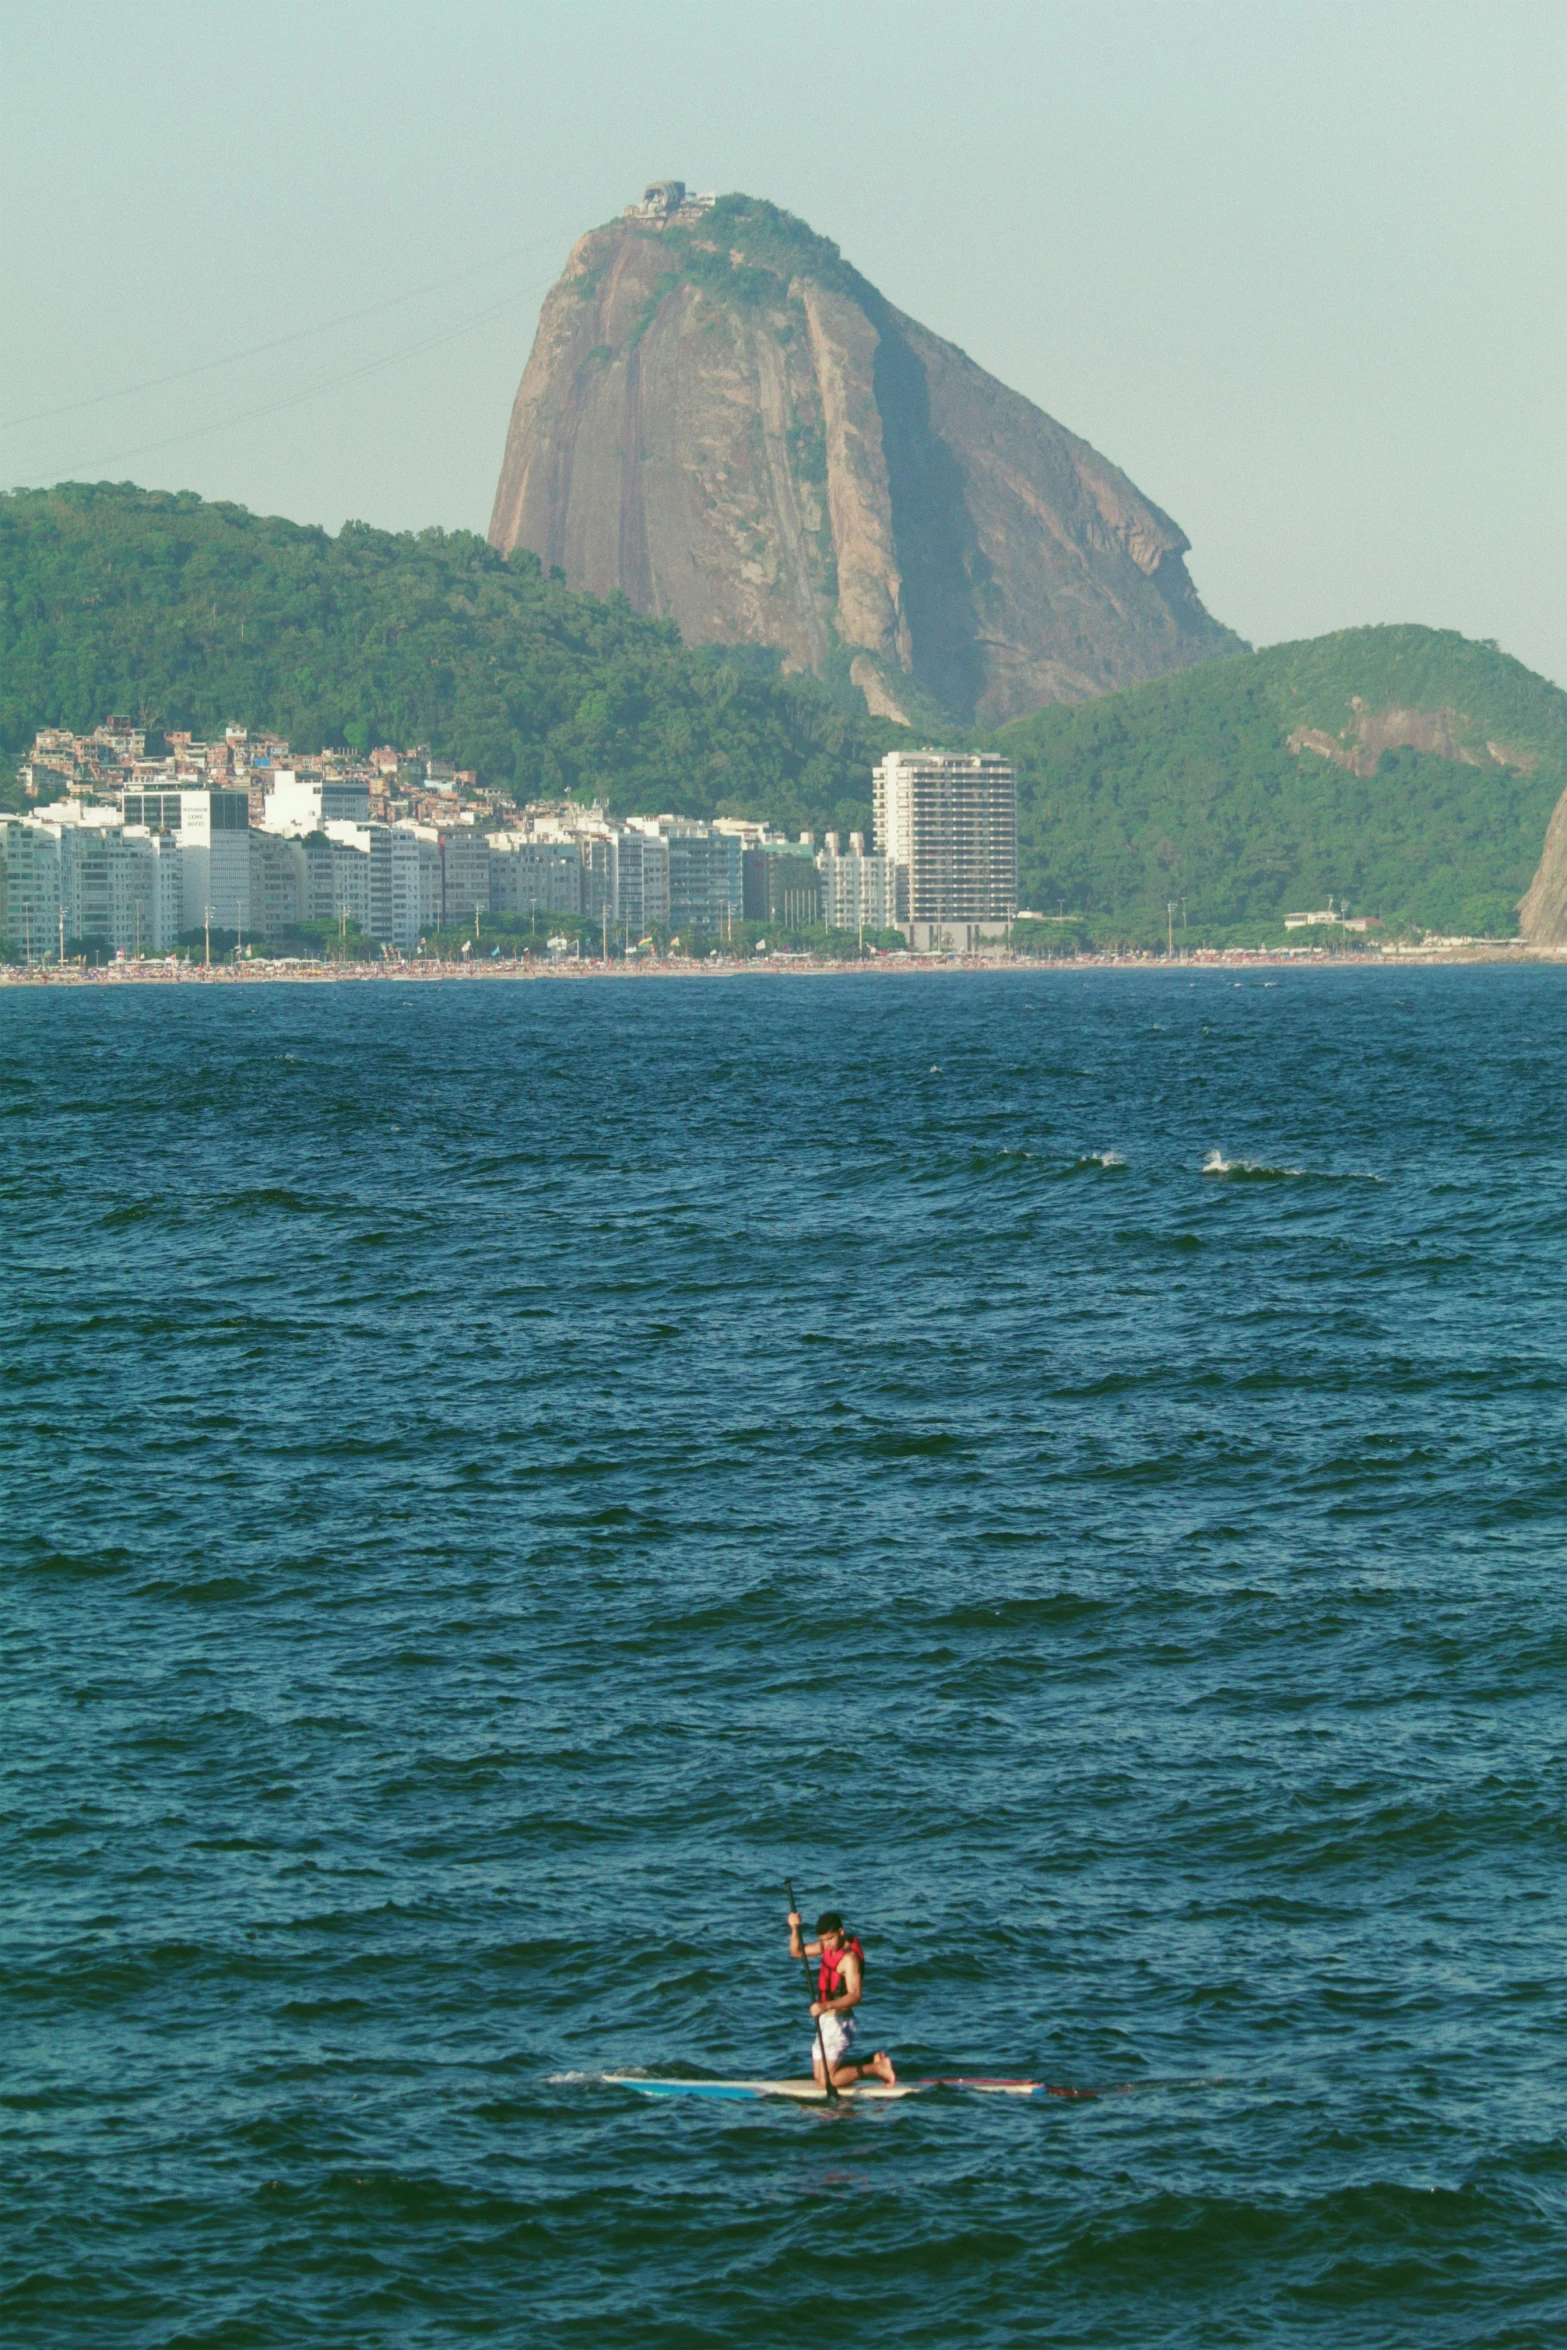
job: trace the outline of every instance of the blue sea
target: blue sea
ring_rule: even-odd
[[[47,990],[0,993],[0,1634],[0,2330],[13,2350],[343,2350],[571,2340],[610,2350],[765,2344],[1311,2346],[1547,2345],[1567,2339],[1567,971],[1151,972]],[[862,2036],[910,2073],[1018,2073],[1104,2096],[1015,2100],[948,2092],[857,2111],[639,2098],[602,2073],[801,2074],[812,2031],[784,1929],[786,1877],[808,1912],[840,1907],[870,1954]]]

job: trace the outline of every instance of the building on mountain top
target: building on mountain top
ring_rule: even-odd
[[[688,192],[683,180],[671,179],[653,182],[646,187],[642,201],[624,207],[623,216],[627,221],[646,227],[663,227],[675,223],[686,225],[696,221],[716,206],[716,194]]]

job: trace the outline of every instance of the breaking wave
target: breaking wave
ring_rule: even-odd
[[[1282,1167],[1249,1159],[1227,1160],[1218,1149],[1211,1150],[1201,1169],[1203,1175],[1243,1181],[1285,1181],[1306,1179],[1307,1171],[1296,1167]]]
[[[1201,1170],[1202,1175],[1234,1181],[1270,1182],[1297,1182],[1315,1184],[1364,1183],[1381,1184],[1386,1180],[1383,1176],[1364,1170],[1315,1170],[1244,1158],[1229,1160],[1218,1149],[1210,1150]]]

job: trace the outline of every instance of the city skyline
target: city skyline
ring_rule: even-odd
[[[891,753],[874,773],[877,832],[784,835],[761,821],[719,816],[707,822],[667,812],[610,817],[600,804],[561,800],[517,806],[481,790],[478,776],[396,747],[296,756],[285,739],[232,724],[211,743],[176,733],[160,757],[131,720],[111,714],[89,736],[44,728],[18,773],[27,807],[0,818],[0,931],[28,962],[91,947],[119,956],[165,956],[201,938],[209,959],[213,925],[239,949],[332,929],[401,954],[423,951],[431,937],[488,916],[534,924],[541,913],[597,927],[604,959],[653,937],[732,940],[737,922],[784,931],[901,938],[918,950],[959,951],[1005,937],[1016,914],[1016,787],[1012,767],[995,754]]]

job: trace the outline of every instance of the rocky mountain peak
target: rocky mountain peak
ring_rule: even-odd
[[[580,589],[623,592],[638,609],[673,619],[686,640],[773,648],[787,670],[813,670],[878,713],[921,723],[933,711],[986,724],[1133,683],[1241,646],[1205,612],[1184,569],[1185,535],[1096,450],[889,303],[807,224],[758,198],[694,195],[677,179],[655,183],[618,219],[581,238],[546,303],[513,409],[489,537],[504,552],[527,546]]]

